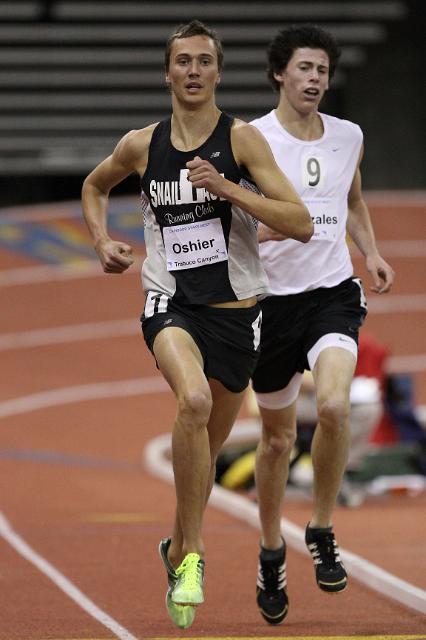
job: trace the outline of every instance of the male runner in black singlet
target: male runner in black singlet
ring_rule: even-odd
[[[84,181],[82,209],[105,273],[121,273],[132,265],[131,246],[110,238],[107,228],[107,204],[110,190],[135,170],[141,177],[147,255],[142,272],[146,301],[142,321],[144,336],[161,372],[176,396],[177,414],[172,433],[173,464],[177,499],[177,510],[173,535],[160,542],[160,554],[168,572],[169,586],[166,602],[169,615],[178,626],[184,628],[192,624],[196,606],[203,602],[204,547],[201,532],[203,514],[213,482],[216,457],[238,413],[244,392],[257,361],[261,318],[256,296],[267,291],[268,282],[259,260],[256,229],[258,219],[279,232],[302,242],[310,240],[313,227],[308,211],[278,167],[264,138],[254,127],[221,113],[215,103],[215,89],[220,80],[222,49],[216,34],[196,20],[178,29],[168,40],[165,60],[166,80],[171,92],[172,118],[126,134],[110,156],[100,163]]]

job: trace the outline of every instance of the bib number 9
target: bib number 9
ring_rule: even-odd
[[[310,187],[311,188],[322,186],[325,176],[323,159],[321,157],[309,156],[305,156],[302,162],[302,167],[303,187],[306,188]]]
[[[308,184],[312,187],[317,186],[320,180],[321,174],[319,161],[315,158],[309,158],[307,165],[307,171],[310,178]]]

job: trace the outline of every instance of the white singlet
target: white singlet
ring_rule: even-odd
[[[266,138],[273,152],[276,162],[291,182],[309,210],[314,223],[314,236],[307,244],[291,239],[280,241],[268,241],[260,244],[260,256],[270,282],[270,295],[286,295],[319,288],[336,286],[354,273],[346,241],[346,225],[348,208],[347,199],[359,158],[363,136],[360,127],[354,123],[324,114],[319,114],[323,122],[324,132],[321,138],[311,141],[300,140],[289,134],[280,123],[274,110],[263,117],[251,122]]]

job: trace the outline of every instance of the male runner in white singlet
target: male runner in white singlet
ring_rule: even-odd
[[[160,555],[167,571],[169,587],[166,596],[167,611],[176,625],[184,629],[192,624],[197,606],[203,602],[204,548],[201,532],[203,513],[213,484],[216,457],[233,424],[258,357],[261,314],[256,297],[267,292],[268,283],[258,255],[257,220],[301,242],[308,242],[314,229],[308,211],[277,165],[263,136],[252,126],[221,113],[215,102],[215,87],[219,83],[223,56],[220,42],[212,31],[196,20],[182,26],[168,40],[165,58],[166,81],[171,91],[172,118],[124,135],[111,155],[98,165],[85,180],[83,190],[83,211],[101,262],[106,273],[121,273],[132,265],[131,246],[110,238],[107,228],[107,205],[110,190],[132,172],[137,172],[141,177],[147,257],[141,270],[146,299],[142,322],[144,337],[161,371],[177,398],[177,413],[172,435],[173,465],[177,499],[177,512],[172,536],[160,542]]]
[[[279,94],[279,107],[253,123],[267,139],[279,165],[291,181],[309,210],[314,224],[314,236],[306,246],[260,225],[259,232],[261,260],[270,280],[270,295],[261,302],[263,317],[260,358],[252,379],[262,419],[262,437],[257,450],[256,477],[262,532],[257,585],[257,602],[264,619],[271,624],[281,623],[289,610],[286,586],[285,545],[280,529],[283,497],[288,475],[290,453],[296,437],[296,403],[304,369],[312,369],[315,385],[319,421],[312,441],[312,458],[314,473],[313,513],[306,529],[306,543],[313,558],[318,586],[325,591],[335,594],[346,587],[347,577],[332,530],[332,516],[347,458],[349,438],[349,392],[357,357],[358,331],[368,309],[360,280],[354,276],[346,240],[347,231],[366,259],[366,266],[373,280],[372,291],[383,293],[390,289],[394,276],[393,269],[379,256],[367,207],[361,193],[360,163],[362,156],[362,132],[358,126],[350,122],[319,113],[318,107],[341,54],[332,36],[321,29],[307,25],[280,31],[268,48],[269,79]]]

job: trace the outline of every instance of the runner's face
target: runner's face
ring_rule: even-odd
[[[187,38],[177,39],[173,42],[170,58],[169,68],[166,73],[166,81],[169,85],[171,91],[178,100],[187,104],[198,104],[212,98],[216,86],[220,80],[216,50],[213,40],[209,37],[200,35]]]
[[[292,107],[297,111],[304,113],[308,113],[317,110],[319,104],[329,84],[329,59],[327,53],[321,49],[300,48],[295,50],[285,69],[280,73],[274,75],[275,79],[281,84],[281,90]]]

